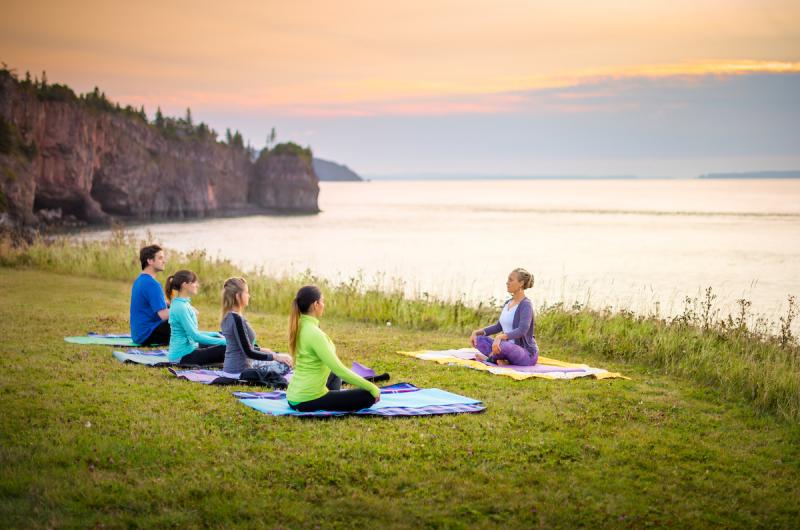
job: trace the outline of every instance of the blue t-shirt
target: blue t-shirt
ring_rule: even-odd
[[[130,317],[131,335],[134,342],[142,345],[162,321],[157,312],[168,307],[163,290],[157,280],[148,274],[142,273],[134,282],[131,295]]]

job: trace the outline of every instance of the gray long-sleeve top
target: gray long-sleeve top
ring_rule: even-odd
[[[232,311],[226,314],[221,325],[221,331],[226,340],[226,347],[223,371],[232,374],[240,373],[250,367],[250,360],[264,360],[269,361],[273,360],[273,354],[262,352],[253,345],[256,335],[244,316]]]

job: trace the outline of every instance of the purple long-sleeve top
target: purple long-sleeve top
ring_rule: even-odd
[[[529,299],[526,297],[521,300],[514,315],[513,322],[513,329],[506,333],[508,340],[512,340],[516,344],[524,348],[533,354],[538,354],[538,346],[535,340],[534,332],[535,328],[535,322],[533,306]],[[502,332],[502,327],[499,321],[498,322],[483,329],[484,335],[493,335]],[[503,307],[509,304],[513,299],[509,299]]]

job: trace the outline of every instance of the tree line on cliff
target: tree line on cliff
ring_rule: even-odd
[[[118,102],[113,102],[96,86],[89,92],[78,94],[66,84],[48,83],[46,71],[42,72],[40,80],[38,76],[32,77],[28,70],[21,80],[11,68],[5,63],[0,63],[0,76],[14,80],[22,90],[28,91],[40,101],[71,102],[82,104],[86,109],[114,113],[140,120],[144,123],[153,126],[167,138],[176,139],[191,139],[219,141],[219,133],[203,121],[195,123],[192,114],[191,108],[187,107],[184,117],[175,117],[165,116],[159,105],[151,122],[143,104],[138,109],[130,105],[121,106]],[[246,151],[254,162],[259,154],[249,141],[245,141],[241,131],[228,128],[225,133],[223,143]],[[274,146],[285,154],[290,153],[305,156],[311,156],[310,148],[304,148],[291,142]],[[12,141],[10,127],[6,124],[0,124],[0,152],[8,152]],[[268,152],[277,137],[274,126],[268,135],[265,147]],[[27,149],[35,149],[34,145]]]

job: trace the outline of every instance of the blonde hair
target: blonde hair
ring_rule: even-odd
[[[523,268],[516,268],[511,272],[516,274],[518,279],[522,284],[523,289],[528,289],[534,286],[534,278],[532,274]]]
[[[321,299],[322,293],[318,287],[312,285],[308,285],[301,288],[292,302],[291,312],[289,320],[289,349],[291,354],[295,356],[297,342],[297,338],[299,331],[299,322],[301,314],[307,314],[312,304]]]
[[[222,309],[221,318],[224,319],[227,314],[240,304],[239,297],[247,288],[247,283],[245,279],[240,277],[231,277],[224,281],[222,292]]]

